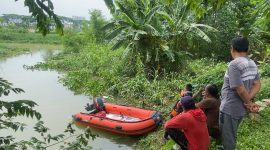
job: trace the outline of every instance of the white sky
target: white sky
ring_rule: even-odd
[[[50,0],[53,2],[54,6],[54,11],[57,15],[64,16],[68,17],[77,16],[85,17],[85,19],[89,20],[89,10],[93,9],[97,9],[101,10],[103,15],[108,19],[112,17],[111,16],[110,13],[105,4],[103,0]],[[26,15],[30,15],[28,11],[28,7],[24,7],[24,0],[18,0],[16,3],[15,0],[0,0],[0,15],[5,14],[11,14]]]

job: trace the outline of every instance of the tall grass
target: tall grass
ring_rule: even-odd
[[[58,50],[63,49],[61,45],[43,44],[24,43],[0,43],[0,59],[5,58],[12,56],[21,54],[32,51],[40,50],[44,49],[49,50]]]
[[[2,43],[0,43],[0,59],[4,58],[18,54],[23,53],[30,51],[30,50],[26,48],[22,48],[12,47],[14,48],[9,47]]]
[[[33,43],[50,44],[61,44],[62,42],[61,37],[59,35],[55,34],[49,34],[44,37],[39,33],[25,32],[27,33],[10,32],[0,31],[0,43],[5,43],[9,42],[10,43]]]

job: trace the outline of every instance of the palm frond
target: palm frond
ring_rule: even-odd
[[[151,25],[149,24],[145,24],[143,27],[146,31],[152,34],[157,35],[158,33],[157,29]]]
[[[105,3],[108,9],[110,10],[111,14],[114,14],[115,12],[115,6],[113,0],[104,0]]]
[[[142,0],[136,0],[135,2],[138,10],[143,10],[145,7],[144,2],[143,4]]]
[[[176,26],[174,21],[166,12],[162,11],[158,11],[157,14],[162,18],[165,20],[166,20],[166,21],[170,26],[171,28],[175,28]]]
[[[145,22],[143,23],[149,23],[154,15],[155,15],[156,11],[159,10],[161,6],[155,6],[155,7],[151,9],[149,13],[146,15]]]
[[[110,49],[115,50],[119,48],[124,44],[125,40],[118,40],[113,46],[113,47]]]
[[[161,47],[163,48],[163,53],[168,57],[171,62],[174,62],[175,60],[175,56],[172,50],[166,45]]]
[[[191,26],[190,31],[194,32],[196,35],[197,36],[210,43],[211,41],[211,39],[207,36],[208,35],[199,28],[195,26]]]
[[[210,31],[214,31],[217,32],[218,30],[213,27],[209,26],[210,25],[200,24],[191,24],[192,27],[203,27],[209,29]]]
[[[113,31],[108,35],[106,37],[107,40],[112,40],[113,39],[120,34],[121,34],[122,30],[126,28],[127,27],[120,27],[118,28]]]
[[[137,15],[139,19],[140,24],[143,24],[144,22],[145,17],[146,17],[144,13],[140,10],[138,8],[137,13]]]
[[[116,22],[114,21],[112,22],[111,22],[105,25],[101,28],[103,30],[112,29],[116,27]]]
[[[142,30],[134,30],[134,32],[139,33],[137,34],[144,35],[148,33]]]
[[[261,10],[263,17],[267,18],[265,19],[270,19],[270,0],[264,0],[264,2],[263,2],[260,10]]]
[[[128,23],[130,26],[136,27],[136,23],[132,20],[125,14],[123,14],[123,20],[126,20],[124,22]]]
[[[126,27],[134,25],[129,22],[123,21],[124,20],[120,20],[116,23],[122,26],[126,26]]]
[[[134,43],[132,42],[130,43],[129,43],[127,47],[125,49],[122,54],[122,59],[126,58],[128,54],[129,54],[132,49],[132,47]]]
[[[122,13],[123,12],[129,19],[130,21],[131,19],[134,24],[135,22],[135,20],[133,15],[132,12],[129,12],[133,10],[127,10],[120,2],[116,2],[118,6]]]
[[[135,34],[133,40],[138,41],[139,40],[141,35],[145,35],[148,33],[142,30],[134,30]]]
[[[146,7],[145,6],[144,2],[141,0],[136,0],[135,3],[136,3],[137,11],[136,10],[137,14],[137,15],[139,19],[141,24],[143,24],[143,21],[145,17],[144,11]]]
[[[176,17],[180,19],[177,21],[176,26],[179,26],[183,21],[183,20],[187,14],[187,6],[183,6],[180,11],[182,13],[178,13],[182,15],[180,16]]]

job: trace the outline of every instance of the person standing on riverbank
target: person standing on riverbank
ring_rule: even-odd
[[[260,82],[259,78],[258,69],[254,61],[247,57],[249,46],[249,41],[244,37],[240,36],[233,39],[231,43],[231,55],[233,59],[229,64],[226,72],[224,77],[224,81],[221,93],[221,102],[220,109],[219,124],[222,136],[223,148],[226,150],[233,150],[236,148],[236,144],[237,130],[240,123],[242,119],[246,114],[247,110],[251,112],[258,112],[259,106],[252,102],[252,98],[257,94],[260,89]]]

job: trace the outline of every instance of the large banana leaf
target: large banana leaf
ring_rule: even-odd
[[[150,12],[146,15],[145,22],[144,21],[145,24],[150,22],[152,18],[155,14],[158,9],[160,9],[161,6],[154,6],[156,7],[152,8]]]
[[[125,14],[129,19],[130,20],[134,23],[136,22],[134,17],[132,13],[132,10],[127,10],[121,3],[117,1],[116,3],[121,11],[121,12]]]
[[[109,9],[112,14],[116,13],[115,12],[115,6],[113,0],[104,0],[104,1],[106,5]]]
[[[143,27],[145,31],[150,33],[151,34],[158,36],[159,36],[159,33],[157,29],[151,25],[149,24],[145,24]]]
[[[191,26],[192,27],[203,27],[209,29],[211,31],[217,32],[218,30],[208,25],[202,24],[196,24],[192,23]]]
[[[163,53],[168,57],[171,62],[174,62],[175,60],[175,56],[172,50],[167,46],[163,46]]]
[[[122,40],[117,40],[117,42],[113,45],[114,46],[110,49],[115,50],[119,48],[124,44],[125,40],[126,39],[120,39]]]
[[[262,12],[263,17],[267,18],[265,19],[270,19],[270,0],[264,0],[263,2],[262,0],[261,6],[258,8],[260,8],[259,11]]]
[[[208,35],[199,28],[195,26],[192,26],[190,29],[190,31],[195,33],[195,35],[210,43],[211,41],[211,39],[207,36]]]
[[[120,34],[121,34],[122,30],[126,28],[127,27],[120,27],[118,28],[113,31],[108,35],[107,34],[106,39],[111,40],[113,39]]]
[[[175,29],[176,27],[174,20],[172,19],[170,15],[163,11],[158,11],[157,14],[162,18],[165,20],[166,20],[166,21],[170,26],[171,28]]]
[[[101,28],[103,30],[112,29],[116,27],[116,22],[111,22],[107,24]]]
[[[133,47],[134,43],[132,42],[130,43],[129,43],[127,47],[125,49],[122,54],[122,58],[126,58],[128,54],[129,54]]]

